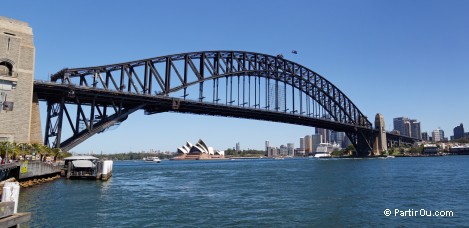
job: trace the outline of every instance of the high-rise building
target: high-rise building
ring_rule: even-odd
[[[313,142],[312,144],[312,139],[311,135],[306,135],[304,138],[304,145],[305,153],[312,153],[312,152],[313,147],[312,149]]]
[[[420,122],[416,121],[418,120],[412,119],[414,120],[410,120],[410,124],[411,128],[410,133],[411,133],[410,135],[412,138],[421,139],[421,129]]]
[[[305,150],[304,139],[305,138],[300,138],[300,150],[304,150],[303,151]]]
[[[464,138],[465,134],[464,135],[464,130],[463,123],[462,123],[458,126],[457,126],[453,129],[454,137],[455,141],[457,139]]]
[[[394,131],[399,131],[400,135],[421,139],[421,124],[418,120],[414,119],[410,119],[406,117],[397,117],[399,118],[394,118],[393,121]]]
[[[432,134],[432,138],[433,142],[437,142],[441,141],[443,137],[442,136],[441,134],[442,130],[440,129],[435,129],[437,130],[433,130]]]
[[[287,143],[287,151],[288,151],[287,155],[290,156],[294,156],[294,143]]]
[[[240,144],[238,141],[236,144],[236,151],[239,152],[240,152]]]
[[[288,152],[288,150],[287,146],[283,145],[281,145],[279,149],[278,154],[280,156],[287,156]]]
[[[315,153],[317,152],[317,148],[320,144],[322,141],[322,135],[316,134],[314,135],[312,135],[312,151],[310,152]]]
[[[270,145],[270,141],[266,140],[268,141],[265,141],[265,143],[266,153],[269,154]]]
[[[440,140],[443,141],[447,141],[447,140],[444,135],[444,131],[443,130],[439,128],[440,134],[440,138],[441,136]]]
[[[409,119],[406,117],[397,117],[399,118],[394,118],[393,121],[394,130],[396,130],[400,132],[400,135],[407,136],[411,137],[411,125]]]
[[[315,128],[315,133],[321,135],[322,137],[322,143],[330,143],[331,141],[331,130],[327,129],[317,128]]]
[[[425,141],[429,141],[428,137],[428,133],[426,132],[422,132],[421,135],[421,139]]]
[[[341,146],[342,147],[343,142],[345,138],[345,134],[346,133],[342,132],[331,131],[331,142],[334,143],[335,143]]]
[[[278,154],[278,149],[274,147],[270,147],[270,145],[267,150],[267,156],[270,157],[276,157]]]

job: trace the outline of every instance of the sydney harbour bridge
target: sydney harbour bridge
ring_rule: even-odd
[[[144,110],[146,115],[164,112],[175,112],[243,118],[278,122],[323,128],[346,133],[357,151],[357,156],[369,156],[373,150],[377,151],[377,139],[384,136],[388,145],[396,142],[403,143],[413,143],[415,139],[383,132],[379,127],[374,126],[350,99],[337,87],[321,75],[301,65],[278,56],[242,51],[203,51],[170,55],[122,63],[84,68],[64,69],[52,75],[50,82],[34,81],[34,91],[40,100],[47,102],[47,113],[44,139],[44,143],[50,147],[58,147],[67,151],[90,137],[126,120],[130,114],[138,110]]]

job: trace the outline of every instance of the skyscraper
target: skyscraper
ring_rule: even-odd
[[[457,139],[464,138],[464,130],[463,123],[462,123],[458,126],[457,126],[453,129],[454,137],[455,141]]]
[[[432,134],[432,138],[434,142],[438,142],[442,140],[441,130],[439,129],[435,129],[437,130],[433,130]]]
[[[411,126],[410,135],[412,137],[417,139],[421,139],[421,131],[420,122],[418,122],[418,121],[414,119],[409,121]]]
[[[399,131],[400,135],[421,139],[421,125],[419,121],[415,119],[410,119],[406,117],[398,117],[393,119],[394,132],[395,131]]]
[[[407,136],[411,136],[411,125],[409,119],[406,117],[397,117],[399,118],[394,118],[393,121],[394,130],[396,130],[400,132],[400,135]]]
[[[428,138],[428,133],[426,132],[422,132],[421,135],[422,138],[421,139],[425,141],[426,141],[430,140]]]
[[[316,153],[317,152],[317,148],[320,144],[322,141],[322,135],[316,134],[314,135],[312,135],[312,153]]]
[[[276,155],[283,156],[287,156],[288,152],[288,147],[284,145],[281,145],[278,151],[278,154]]]
[[[240,144],[238,141],[236,144],[236,151],[239,152],[240,152]]]
[[[304,142],[304,138],[300,138],[300,150],[304,150],[303,151],[305,150]]]
[[[268,155],[270,147],[270,143],[267,139],[267,141],[265,141],[266,152]]]
[[[327,129],[317,128],[315,128],[315,133],[321,135],[322,137],[322,143],[330,143],[331,141],[331,130]]]
[[[305,153],[310,153],[312,152],[312,148],[313,142],[312,144],[312,139],[311,135],[306,135],[304,138]]]
[[[341,146],[342,147],[343,142],[345,138],[345,134],[346,133],[342,132],[331,131],[331,142],[333,142]]]
[[[287,143],[287,151],[288,151],[287,155],[290,156],[294,156],[294,143]]]
[[[438,129],[440,133],[440,139],[441,141],[445,140],[444,131],[442,129],[438,128]]]

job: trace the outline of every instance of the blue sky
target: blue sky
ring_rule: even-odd
[[[1,15],[28,22],[33,29],[36,48],[35,79],[47,81],[48,75],[66,67],[83,67],[115,63],[184,52],[207,50],[245,50],[275,55],[283,52],[284,57],[310,68],[325,77],[343,91],[367,116],[372,117],[378,112],[384,114],[388,131],[392,129],[392,118],[402,116],[421,120],[422,131],[430,132],[440,126],[445,132],[445,136],[452,135],[453,128],[463,122],[469,129],[469,32],[469,1],[460,0],[444,1],[421,0],[405,1],[244,1],[53,1],[28,1],[17,0],[2,2]],[[166,113],[146,116],[140,111],[130,116],[119,128],[94,136],[72,150],[78,152],[108,153],[156,149],[173,151],[186,141],[196,141],[199,137],[219,150],[234,147],[236,142],[240,142],[242,148],[263,149],[265,139],[277,146],[291,142],[299,145],[299,137],[315,133],[313,128],[276,123],[230,118],[201,116],[185,114]],[[298,55],[289,54],[293,49],[298,51]]]

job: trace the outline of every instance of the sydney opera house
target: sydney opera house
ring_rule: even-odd
[[[200,139],[199,140],[195,145],[193,145],[189,142],[185,142],[187,143],[181,147],[177,149],[178,155],[176,159],[193,160],[214,159],[220,159],[224,158],[224,151],[221,151],[215,150],[211,147],[208,147],[204,141]]]

